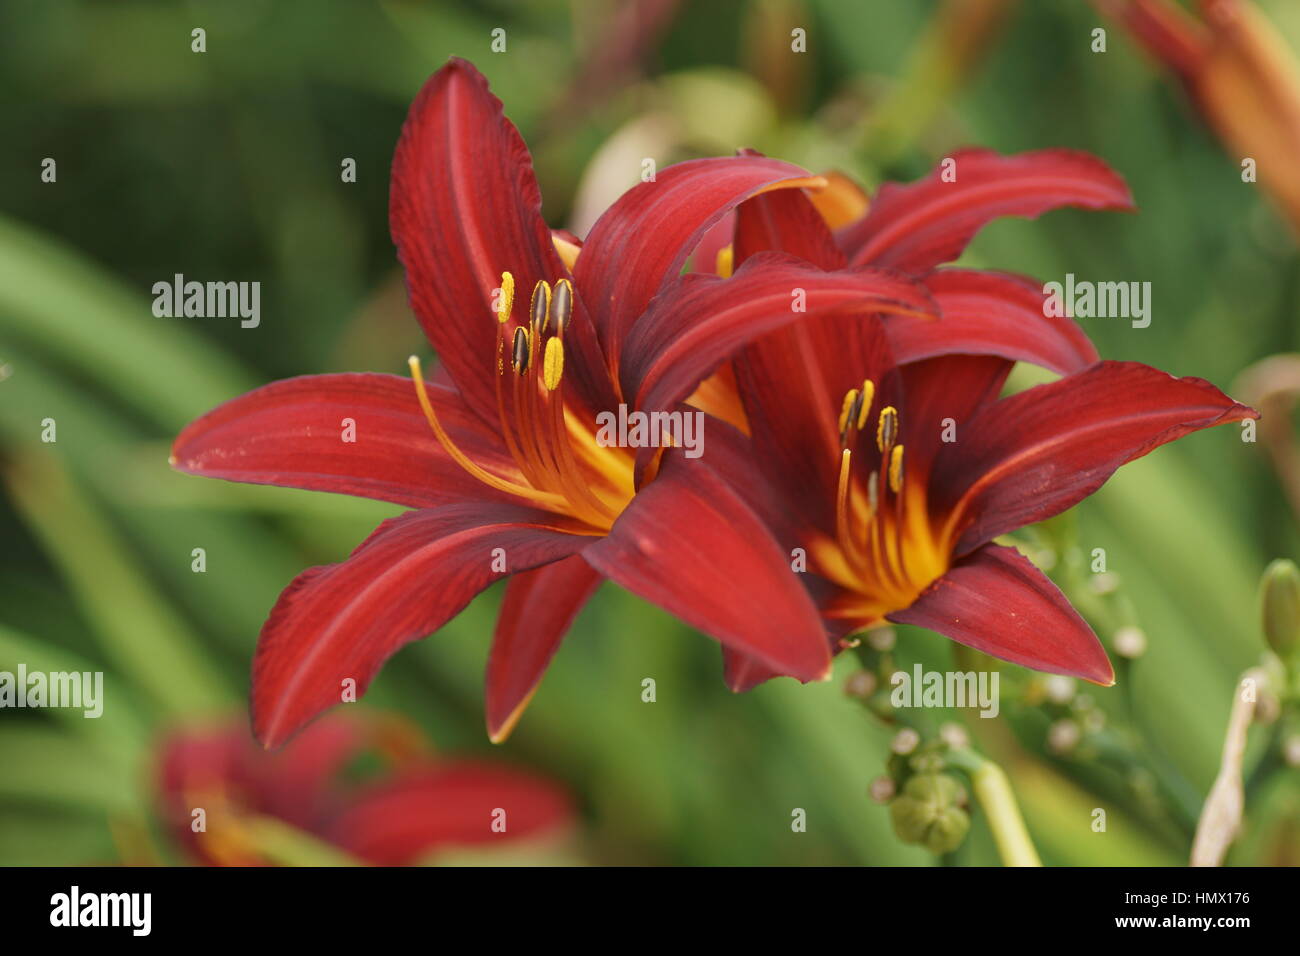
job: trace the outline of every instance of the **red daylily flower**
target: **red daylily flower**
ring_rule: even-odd
[[[638,362],[624,371],[624,388],[645,411],[672,407],[686,396],[733,391],[735,412],[728,418],[751,435],[750,454],[736,470],[722,469],[787,546],[807,549],[810,582],[837,647],[842,636],[888,621],[923,625],[992,655],[1037,669],[1110,684],[1114,676],[1102,645],[1056,587],[1015,550],[991,543],[998,536],[1057,514],[1096,491],[1119,466],[1194,430],[1258,415],[1200,379],[1181,378],[1135,363],[1104,362],[1073,320],[1045,315],[1041,286],[1012,274],[935,267],[958,256],[983,224],[999,215],[1033,216],[1060,205],[1132,209],[1124,182],[1096,158],[1059,149],[1002,158],[983,149],[955,153],[956,180],[946,182],[940,171],[911,186],[885,185],[865,209],[842,176],[827,194],[774,193],[749,199],[713,238],[721,275],[693,274],[658,299],[629,342]],[[942,315],[936,323],[845,314],[840,288],[845,272],[867,264],[910,270],[926,285]],[[998,400],[1014,360],[1026,360],[1066,376],[1051,384]],[[760,662],[724,647],[727,682],[742,691],[778,674]],[[787,304],[793,288],[806,294],[807,315],[791,316]]]
[[[1081,370],[1100,359],[1091,341],[1071,318],[1045,316],[1039,282],[1004,272],[938,267],[959,257],[983,225],[1003,216],[1034,217],[1059,207],[1130,211],[1135,208],[1125,181],[1099,158],[1075,150],[1049,149],[1004,156],[984,148],[957,149],[926,177],[910,184],[884,183],[871,198],[845,175],[828,171],[822,191],[791,190],[751,197],[706,234],[693,260],[694,271],[725,276],[760,252],[786,252],[817,269],[770,273],[762,294],[775,307],[794,285],[808,293],[807,311],[837,307],[818,292],[845,272],[866,268],[908,273],[924,286],[942,320],[936,324],[902,316],[886,317],[895,358],[902,364],[944,354],[986,354],[1027,361],[1062,374]],[[675,357],[693,351],[692,360],[675,368],[668,391],[677,399],[686,394],[678,385],[722,360],[723,354],[763,336],[768,372],[792,383],[781,403],[800,405],[811,421],[834,399],[817,391],[817,376],[806,371],[834,350],[855,354],[854,329],[804,323],[787,310],[775,309],[759,324],[748,310],[732,310],[725,329],[711,316],[708,328],[694,330],[691,347],[662,334],[664,321],[643,322],[643,333],[657,340],[637,342],[642,359],[639,370],[623,382],[626,391],[653,405],[665,397],[638,395],[644,380],[661,375],[648,369],[662,351]],[[691,392],[690,400],[746,432],[750,429],[730,363],[725,363]],[[802,461],[792,467],[835,470],[835,463]],[[724,349],[698,347],[705,338],[726,343]],[[680,336],[687,324],[679,317],[667,326]]]
[[[584,244],[546,228],[526,147],[478,72],[455,59],[431,78],[412,106],[393,163],[390,218],[412,305],[446,373],[426,384],[414,359],[411,379],[375,374],[318,375],[273,383],[221,406],[189,425],[174,442],[172,465],[183,472],[230,480],[339,492],[395,502],[418,509],[382,524],[345,562],[305,571],[284,591],[262,630],[253,670],[252,709],[255,734],[266,746],[275,746],[339,699],[345,680],[363,692],[381,664],[400,647],[441,627],[492,581],[511,573],[487,669],[487,724],[493,740],[505,738],[532,694],[572,619],[605,576],[734,648],[804,680],[827,677],[831,661],[816,608],[788,568],[787,559],[749,504],[705,465],[673,452],[635,482],[633,451],[597,442],[596,414],[623,401],[623,370],[640,362],[631,338],[642,333],[650,302],[672,284],[705,233],[739,204],[760,194],[820,187],[823,181],[789,164],[753,155],[680,163],[628,191],[593,227]],[[907,276],[864,266],[837,275],[835,294],[845,306],[929,323],[934,306],[925,288]],[[709,463],[725,460],[736,436],[724,428],[709,432]],[[340,441],[342,420],[355,422],[356,442]]]
[[[509,767],[482,761],[438,758],[426,752],[423,742],[410,726],[393,719],[361,719],[335,714],[307,729],[284,749],[271,755],[251,743],[242,724],[176,734],[163,746],[159,770],[159,789],[163,813],[177,840],[196,861],[210,865],[266,865],[272,862],[257,845],[255,822],[273,817],[374,865],[408,865],[450,848],[561,839],[574,825],[574,810],[568,794],[554,782]],[[366,782],[349,783],[344,780],[349,763],[367,756],[387,758],[386,773]],[[204,827],[195,829],[195,809],[204,810]]]

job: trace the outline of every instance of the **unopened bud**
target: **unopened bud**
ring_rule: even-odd
[[[894,647],[896,640],[896,635],[893,627],[879,627],[868,631],[866,637],[868,644],[877,651],[887,651]]]
[[[1293,561],[1280,559],[1272,562],[1265,571],[1261,579],[1260,595],[1262,626],[1265,638],[1274,651],[1284,657],[1289,657],[1300,645],[1300,570]]]
[[[1283,741],[1282,748],[1283,758],[1288,766],[1300,768],[1300,735],[1293,735],[1288,737]]]
[[[881,776],[876,778],[870,783],[868,792],[872,800],[880,804],[885,804],[893,799],[897,789],[894,780],[888,776]]]
[[[965,728],[956,723],[948,722],[941,726],[939,734],[940,738],[949,747],[955,749],[962,749],[968,747],[970,743],[970,738]]]
[[[891,748],[895,754],[906,755],[915,750],[921,740],[920,735],[914,728],[902,728],[891,742]]]
[[[919,774],[909,779],[902,794],[890,804],[891,819],[896,833],[903,842],[922,845],[935,854],[950,852],[960,846],[970,826],[969,815],[957,805],[963,795],[962,787],[953,777],[943,774]]]
[[[867,699],[873,694],[877,686],[877,680],[874,674],[869,671],[864,670],[853,673],[845,684],[844,690],[847,696],[860,699]]]
[[[1120,656],[1130,659],[1136,659],[1145,654],[1147,646],[1147,639],[1145,633],[1139,628],[1132,626],[1125,626],[1116,631],[1112,639],[1115,652]]]
[[[1081,732],[1079,725],[1072,720],[1060,720],[1051,725],[1048,732],[1047,743],[1049,749],[1058,754],[1067,754],[1080,742]]]
[[[1057,675],[1049,675],[1044,678],[1044,690],[1049,701],[1058,704],[1068,704],[1076,695],[1076,679],[1067,676]]]

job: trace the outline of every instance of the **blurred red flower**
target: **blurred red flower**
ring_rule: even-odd
[[[396,719],[334,714],[312,726],[279,752],[269,753],[256,745],[243,722],[177,733],[166,741],[160,754],[159,791],[164,817],[176,839],[196,861],[211,865],[271,865],[258,843],[256,821],[271,818],[305,831],[363,861],[378,865],[407,865],[441,850],[560,839],[574,827],[574,807],[564,788],[546,779],[508,766],[477,760],[440,758],[428,752],[417,731]],[[349,765],[367,757],[387,763],[383,774],[358,783],[347,780]]]

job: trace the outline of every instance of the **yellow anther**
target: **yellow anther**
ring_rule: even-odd
[[[865,379],[862,384],[861,394],[862,396],[862,402],[855,427],[860,431],[864,428],[872,405],[874,400],[875,388],[874,383],[869,379]]]
[[[732,275],[734,268],[734,246],[729,244],[718,250],[715,256],[715,271],[717,275],[724,278],[728,278]]]
[[[529,362],[529,332],[521,326],[516,328],[512,345],[512,368],[521,375],[527,371]]]
[[[557,337],[552,337],[547,341],[544,354],[543,369],[543,380],[545,387],[548,391],[554,391],[558,386],[562,377],[564,362],[564,350],[561,340]]]
[[[886,406],[881,412],[879,417],[876,440],[878,449],[882,454],[887,452],[893,446],[898,434],[898,414],[895,406]]]
[[[548,325],[553,325],[555,335],[562,336],[567,327],[571,317],[573,306],[573,286],[568,278],[558,279],[550,296]]]
[[[850,414],[853,409],[854,405],[859,393],[856,389],[851,389],[844,396],[841,409],[838,420],[838,425],[841,436],[845,436]]]
[[[545,331],[548,319],[551,296],[551,288],[545,280],[541,280],[535,285],[530,302],[530,325],[536,335]]]
[[[901,489],[903,481],[903,468],[904,446],[900,444],[894,447],[891,454],[889,466],[889,481],[890,489],[897,494]]]
[[[513,277],[510,272],[506,271],[501,274],[500,297],[498,301],[497,318],[500,323],[505,323],[510,317],[513,305],[514,293],[515,286]]]

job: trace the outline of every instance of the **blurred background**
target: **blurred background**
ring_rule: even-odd
[[[1090,616],[1110,645],[1114,628],[1140,626],[1147,646],[1116,688],[1050,694],[1039,678],[1004,664],[1002,717],[949,714],[1007,769],[1044,863],[1075,865],[1182,864],[1217,765],[1236,680],[1262,653],[1256,583],[1270,559],[1299,555],[1289,396],[1300,378],[1283,355],[1300,349],[1300,268],[1284,182],[1296,174],[1288,56],[1300,43],[1300,6],[1288,0],[1252,4],[1273,22],[1272,45],[1242,47],[1232,102],[1193,56],[1223,33],[1189,6],[1183,34],[1154,31],[1121,2],[981,0],[434,1],[227,0],[216,2],[12,0],[0,12],[0,613],[0,669],[104,671],[104,717],[65,710],[0,710],[0,864],[179,863],[196,859],[170,825],[160,767],[173,735],[215,725],[246,735],[247,674],[258,630],[279,592],[303,567],[340,560],[396,507],[340,497],[187,478],[167,468],[169,440],[198,413],[274,378],[344,369],[401,373],[422,338],[407,305],[387,226],[388,163],[409,101],[450,54],[468,57],[486,74],[533,151],[549,223],[584,234],[601,209],[638,178],[643,155],[667,162],[751,147],[815,170],[839,169],[866,185],[921,176],[957,145],[1009,152],[1063,145],[1096,152],[1129,180],[1138,216],[1064,211],[986,228],[962,261],[1039,277],[1151,282],[1154,319],[1148,329],[1115,319],[1080,320],[1104,357],[1143,361],[1278,409],[1257,444],[1243,444],[1236,426],[1194,435],[1127,467],[1068,520],[1023,540],[1076,597],[1067,569],[1098,547],[1107,551],[1107,605]],[[846,654],[828,685],[776,681],[742,697],[724,690],[717,645],[608,583],[577,622],[514,736],[500,748],[485,739],[481,679],[500,591],[494,587],[438,634],[397,654],[352,712],[400,722],[431,759],[483,759],[551,781],[571,795],[573,826],[532,861],[619,864],[994,864],[999,859],[979,814],[963,847],[941,859],[899,841],[867,787],[884,772],[891,733],[843,690],[857,664]],[[1278,729],[1261,728],[1249,747],[1246,826],[1229,863],[1300,864],[1300,773],[1278,759]],[[152,316],[152,283],[173,277],[261,281],[261,324]],[[951,643],[922,631],[898,629],[899,666],[955,667]],[[275,862],[319,862],[322,857],[279,834]],[[1076,744],[1051,729],[1090,710]],[[1241,156],[1260,156],[1260,183],[1242,182]],[[506,29],[507,52],[490,53],[492,29]],[[657,703],[641,702],[644,677],[657,680]],[[356,159],[356,183],[339,181],[343,159]],[[794,29],[806,30],[807,53],[791,52]],[[1107,809],[1106,833],[1091,828],[1094,807]],[[57,160],[57,181],[41,181],[44,158]],[[194,28],[206,30],[206,53],[191,52]],[[46,418],[57,421],[57,442],[40,440]],[[806,810],[806,833],[791,830],[794,809]],[[206,571],[192,571],[193,548],[206,550]]]

